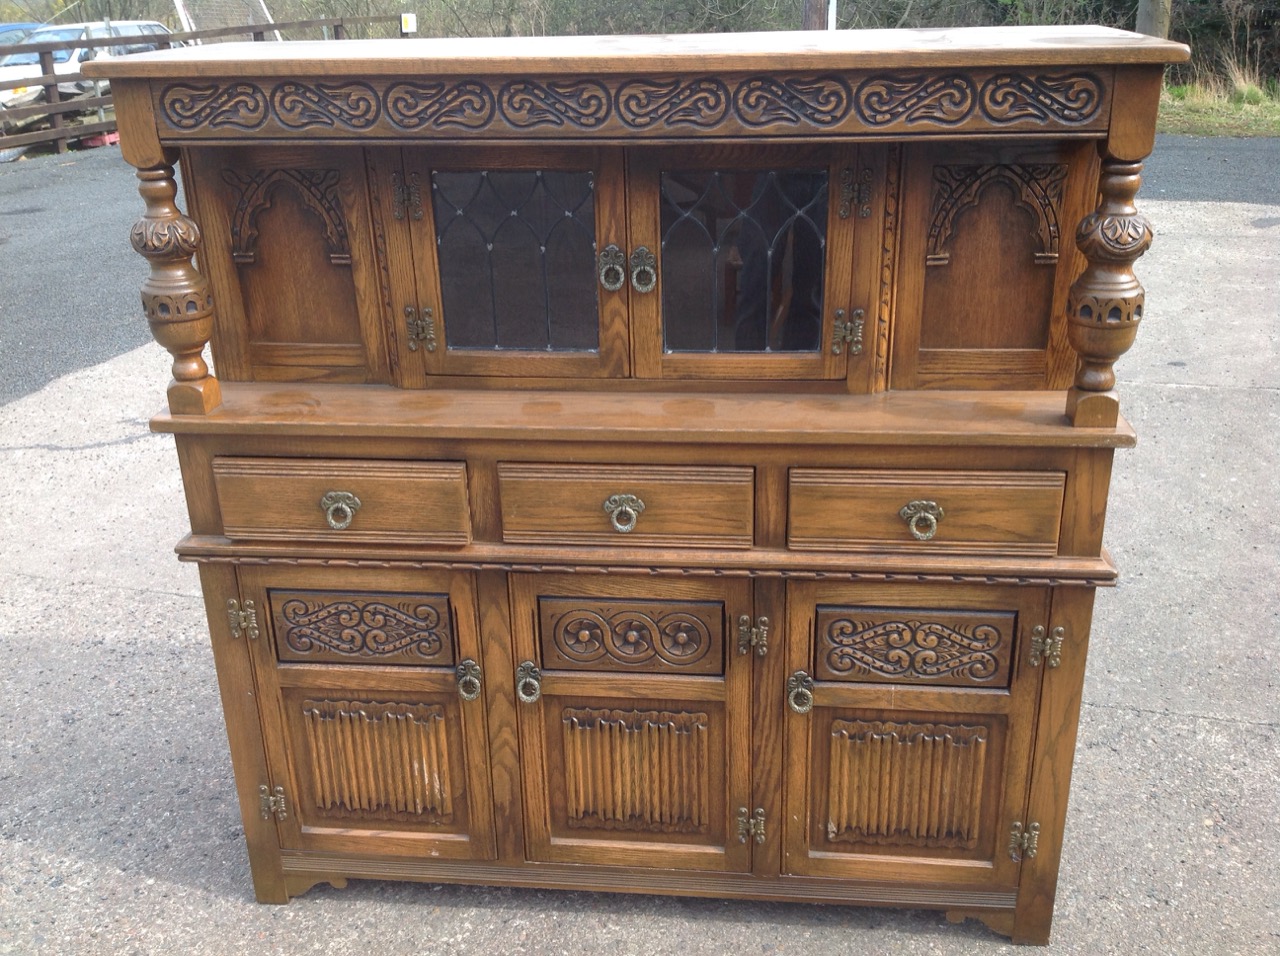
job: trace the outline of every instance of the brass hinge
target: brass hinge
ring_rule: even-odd
[[[1015,821],[1011,827],[1008,849],[1013,862],[1020,862],[1023,858],[1032,859],[1036,856],[1040,829],[1040,824],[1034,821],[1024,828],[1022,821]]]
[[[409,213],[416,222],[422,220],[424,215],[422,205],[420,179],[417,173],[411,174],[407,183],[399,172],[393,172],[391,177],[392,185],[393,215],[396,220],[404,220]]]
[[[227,604],[227,611],[229,624],[232,636],[236,638],[246,636],[253,641],[259,638],[259,630],[255,604],[253,600],[245,600],[243,604],[235,599],[228,599]]]
[[[753,646],[758,656],[763,657],[768,653],[769,618],[762,616],[757,618],[754,626],[749,615],[740,615],[738,622],[738,654],[747,654]]]
[[[288,816],[287,802],[282,786],[276,786],[272,792],[266,784],[262,784],[259,788],[261,818],[268,821],[273,814],[278,821],[286,820]]]
[[[758,844],[762,844],[766,841],[765,818],[765,812],[763,808],[756,808],[754,814],[750,814],[746,807],[739,807],[737,819],[737,832],[739,842],[746,844],[751,838]]]
[[[1030,653],[1028,659],[1028,664],[1033,667],[1038,667],[1043,659],[1048,668],[1057,668],[1061,663],[1061,655],[1065,632],[1064,627],[1055,627],[1050,635],[1046,637],[1046,629],[1042,626],[1036,625],[1032,631]]]
[[[406,305],[404,311],[409,338],[409,350],[418,350],[418,343],[422,342],[428,352],[434,352],[437,347],[436,332],[432,308],[421,309],[421,315],[413,305]]]
[[[844,321],[845,310],[837,308],[832,341],[832,353],[837,355],[842,353],[847,342],[850,355],[860,355],[863,351],[863,334],[865,314],[863,309],[854,309],[850,321]]]

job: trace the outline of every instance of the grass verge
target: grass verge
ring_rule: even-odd
[[[1213,136],[1280,137],[1280,95],[1274,84],[1242,83],[1225,84],[1212,82],[1166,87],[1162,94],[1157,128],[1162,132]]]

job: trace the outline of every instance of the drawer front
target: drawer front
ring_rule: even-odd
[[[790,472],[788,541],[791,549],[869,551],[886,549],[948,553],[1002,553],[1020,555],[1051,555],[1056,554],[1066,475],[1055,472],[907,471],[797,468]]]
[[[231,538],[278,539],[307,539],[332,541],[463,546],[471,541],[465,465],[460,462],[428,462],[217,458],[212,465],[225,534]]]
[[[500,463],[498,469],[502,511],[502,539],[506,543],[595,545],[745,549],[752,547],[754,516],[753,469],[738,467],[629,466]]]

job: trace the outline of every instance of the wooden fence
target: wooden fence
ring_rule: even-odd
[[[187,42],[251,36],[254,41],[264,41],[284,32],[318,31],[323,38],[345,39],[353,28],[400,22],[398,15],[321,19],[241,26],[171,34],[86,39],[0,46],[0,59],[11,53],[37,53],[41,75],[23,79],[0,81],[0,90],[37,86],[43,87],[43,101],[14,108],[0,108],[0,157],[17,148],[52,143],[57,152],[66,152],[70,141],[114,132],[116,128],[113,104],[107,84],[85,79],[79,72],[55,74],[54,52],[65,50],[95,49],[156,42],[162,49]],[[94,95],[66,98],[59,90],[58,85],[78,82],[93,83]]]

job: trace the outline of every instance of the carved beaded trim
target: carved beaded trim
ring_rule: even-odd
[[[776,134],[808,135],[826,129],[927,132],[958,127],[979,119],[993,127],[1098,127],[1105,122],[1106,89],[1098,77],[1086,73],[954,72],[942,74],[852,73],[819,75],[781,74],[722,77],[639,77],[616,80],[526,77],[506,79],[460,78],[392,82],[381,89],[363,81],[282,80],[267,89],[249,81],[169,84],[159,92],[159,113],[172,133],[215,137],[220,130],[256,130],[272,122],[284,133],[328,129],[338,133],[413,133],[444,137],[471,130],[505,137],[537,129],[560,135],[680,132],[748,133],[767,129]]]

